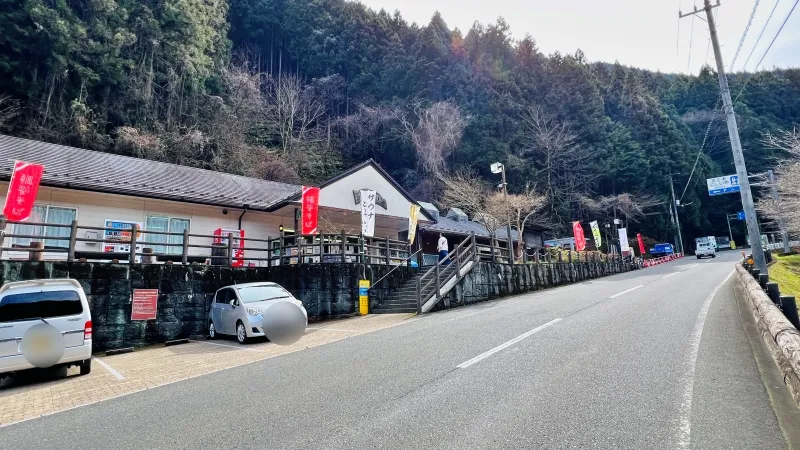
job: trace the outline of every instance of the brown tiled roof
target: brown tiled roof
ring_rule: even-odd
[[[45,168],[42,184],[49,186],[187,202],[210,205],[268,211],[300,193],[302,186],[269,181],[224,173],[95,151],[0,135],[0,179],[10,180],[15,160],[43,164]]]

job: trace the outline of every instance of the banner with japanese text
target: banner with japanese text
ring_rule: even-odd
[[[367,237],[373,237],[374,235],[376,208],[376,191],[372,190],[360,190],[361,204],[361,216],[362,234]]]
[[[645,254],[645,247],[642,234],[641,233],[637,233],[637,238],[640,251],[640,256],[644,256]]]
[[[317,187],[313,187],[303,186],[302,191],[302,226],[301,224],[302,235],[312,235],[318,233],[318,213],[320,189]]]
[[[598,223],[597,221],[591,221],[590,225],[596,246],[598,250],[601,248],[602,242],[601,234]]]
[[[629,247],[629,243],[627,235],[627,228],[619,228],[618,231],[619,238],[620,244],[620,251],[623,252],[628,251]]]
[[[30,217],[37,195],[44,168],[42,165],[18,161],[16,161],[9,185],[3,212],[7,220],[16,221],[22,221],[26,220]]]
[[[584,251],[586,247],[586,242],[584,232],[580,222],[576,221],[577,222],[573,222],[573,230],[575,241],[575,246],[577,251]]]
[[[408,237],[408,241],[410,245],[414,243],[416,232],[418,220],[418,215],[420,211],[421,207],[418,205],[412,204],[410,208],[409,223]]]

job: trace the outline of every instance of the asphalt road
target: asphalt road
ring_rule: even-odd
[[[768,364],[760,371],[753,352],[764,351],[749,340],[733,292],[733,263],[737,255],[730,253],[711,260],[686,259],[640,271],[424,316],[396,327],[1,428],[0,448],[114,449],[265,448],[386,448],[443,449],[489,448],[772,449],[788,448],[781,426],[800,427],[774,411],[775,398],[786,394],[777,386],[765,387],[765,380],[775,379]]]

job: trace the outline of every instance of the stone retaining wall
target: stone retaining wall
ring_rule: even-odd
[[[355,264],[289,265],[264,268],[234,268],[197,265],[161,265],[2,261],[0,268],[0,283],[42,278],[74,278],[81,283],[89,299],[93,323],[93,342],[95,351],[151,344],[179,338],[195,338],[205,336],[210,305],[216,290],[233,282],[271,281],[279,283],[302,301],[311,318],[330,318],[350,315],[357,312],[359,279],[366,273],[366,279],[377,280],[392,269],[388,266],[367,266]],[[157,320],[131,321],[131,294],[133,289],[159,289]],[[399,285],[412,274],[413,269],[401,267],[390,275],[380,289],[373,290],[370,296],[371,306],[377,305],[390,289]]]
[[[752,312],[761,332],[763,338],[773,357],[783,374],[785,382],[796,404],[800,407],[800,332],[790,323],[757,282],[740,263],[736,265],[737,279],[735,288],[736,294],[745,298]]]
[[[507,296],[520,294],[532,291],[606,276],[630,270],[630,265],[616,261],[596,261],[564,263],[511,265],[483,262],[478,263],[456,286],[450,293],[437,304],[434,310],[442,310]]]

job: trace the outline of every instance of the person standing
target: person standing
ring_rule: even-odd
[[[439,262],[447,258],[449,249],[447,240],[441,232],[440,232],[437,246],[437,250],[439,254]]]

